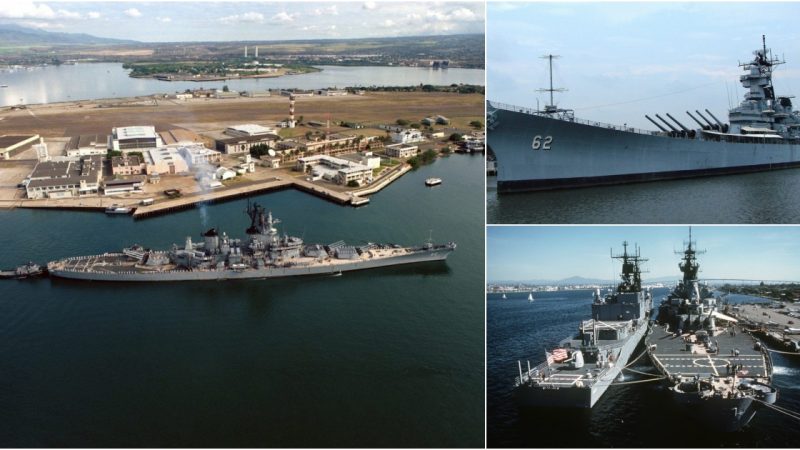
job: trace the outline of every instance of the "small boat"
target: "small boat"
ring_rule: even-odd
[[[16,269],[0,271],[0,278],[11,279],[11,278],[22,279],[30,277],[36,277],[46,273],[46,268],[32,262],[19,266]]]
[[[9,86],[4,84],[2,85],[0,85],[0,88],[6,88]]]
[[[506,295],[504,294],[506,293],[502,294],[502,299],[505,299],[503,300],[507,299]]]
[[[130,214],[132,210],[132,209],[123,205],[115,204],[112,205],[107,207],[106,206],[105,213],[108,214]]]
[[[428,186],[434,186],[438,185],[442,183],[442,179],[440,178],[433,177],[431,178],[426,179],[425,184]]]
[[[533,297],[532,292],[530,292],[528,297],[528,301],[530,302],[534,302],[534,298]]]

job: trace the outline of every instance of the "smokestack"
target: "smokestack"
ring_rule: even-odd
[[[247,58],[248,54],[248,48],[249,47],[245,46],[244,55],[245,58]]]
[[[290,94],[289,99],[290,99],[289,106],[289,128],[294,128],[295,126],[295,118],[294,114],[295,108],[295,98],[293,94]]]
[[[255,57],[257,60],[258,56],[258,46],[256,46],[255,49]]]

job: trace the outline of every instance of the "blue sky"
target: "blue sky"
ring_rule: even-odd
[[[28,0],[1,0],[0,21],[51,31],[87,33],[103,37],[129,39],[147,42],[162,41],[288,40],[297,39],[380,37],[475,33],[484,33],[484,2],[399,2],[377,1],[341,2],[196,2],[35,2]]]
[[[649,271],[642,278],[670,276],[681,278],[677,265],[681,256],[672,252],[682,250],[683,242],[688,239],[688,227],[649,226],[645,227],[631,226],[558,227],[540,226],[514,227],[490,227],[487,231],[487,280],[529,280],[534,279],[555,280],[575,276],[605,279],[617,278],[620,263],[610,260],[609,253],[612,247],[616,252],[622,249],[621,243],[625,240],[640,247],[642,256],[649,259],[644,268]],[[691,236],[706,253],[699,256],[702,278],[719,278],[800,280],[800,227],[750,226],[694,226]]]
[[[562,56],[554,66],[554,86],[568,88],[568,92],[556,95],[556,102],[562,107],[575,109],[577,117],[611,123],[655,129],[643,115],[670,112],[684,124],[693,123],[684,111],[708,108],[720,119],[727,118],[729,92],[733,103],[737,105],[745,93],[737,79],[742,72],[737,63],[751,60],[753,50],[761,47],[761,34],[766,34],[768,48],[778,55],[784,55],[788,64],[779,67],[774,76],[777,94],[800,95],[800,3],[700,3],[692,2],[670,3],[515,3],[489,2],[487,9],[487,59],[488,99],[518,105],[535,107],[537,97],[543,106],[547,95],[535,91],[548,85],[547,62],[538,56],[550,53]]]

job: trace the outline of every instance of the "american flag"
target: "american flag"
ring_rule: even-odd
[[[555,362],[560,362],[565,360],[568,359],[567,350],[562,348],[557,348],[552,351],[552,356]]]
[[[554,363],[554,359],[552,354],[546,351],[546,358],[548,366],[553,364]]]

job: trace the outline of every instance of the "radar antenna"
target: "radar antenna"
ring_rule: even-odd
[[[550,96],[550,103],[545,106],[545,112],[557,112],[557,108],[554,103],[553,92],[564,92],[568,90],[564,88],[553,88],[553,59],[557,59],[560,58],[560,55],[554,55],[550,54],[539,57],[542,59],[548,59],[549,63],[549,89],[537,89],[537,92],[549,92]]]

